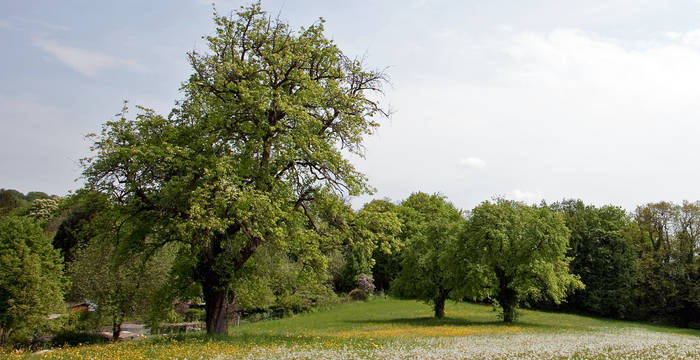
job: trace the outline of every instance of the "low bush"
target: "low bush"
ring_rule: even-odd
[[[366,301],[369,297],[369,293],[361,289],[355,288],[357,289],[354,289],[348,294],[351,299],[357,301]]]
[[[184,313],[184,318],[186,322],[206,321],[206,312],[204,309],[192,308],[188,308]]]
[[[74,331],[71,330],[67,331],[62,331],[56,334],[51,341],[52,346],[65,346],[67,345],[74,346],[82,344],[97,344],[105,342],[105,338],[98,334],[91,333],[80,331]]]

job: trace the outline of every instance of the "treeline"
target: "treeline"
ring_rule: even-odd
[[[700,203],[657,203],[640,206],[631,214],[616,206],[595,207],[576,199],[534,206],[501,199],[485,202],[470,211],[459,210],[442,196],[416,193],[399,203],[376,199],[355,212],[343,199],[331,195],[311,207],[308,226],[318,236],[314,244],[304,243],[304,236],[290,234],[287,244],[265,243],[229,284],[231,296],[227,302],[228,315],[302,312],[337,303],[349,292],[354,299],[363,299],[377,292],[426,301],[434,306],[435,316],[443,316],[446,299],[483,301],[497,304],[505,321],[514,321],[518,307],[561,310],[624,319],[659,321],[698,328],[700,309],[699,263]],[[113,337],[118,338],[121,324],[126,318],[142,319],[155,329],[162,322],[204,319],[202,312],[179,310],[177,304],[203,302],[202,288],[182,275],[191,259],[186,246],[141,247],[131,239],[143,231],[120,220],[123,215],[103,194],[82,191],[65,198],[41,196],[30,202],[1,207],[2,269],[1,325],[3,341],[24,342],[28,336],[45,333],[84,332],[108,324],[113,326]],[[89,302],[98,310],[84,318],[66,317],[48,321],[48,313],[67,314],[65,302]],[[27,197],[17,192],[2,190],[19,200]]]
[[[565,215],[567,227],[571,230],[569,255],[572,259],[571,272],[580,276],[587,288],[571,295],[566,303],[558,307],[564,310],[584,312],[608,317],[672,322],[677,325],[698,328],[700,324],[700,202],[684,202],[680,204],[666,202],[652,203],[637,207],[632,215],[615,206],[598,207],[586,205],[580,201],[568,200],[551,206]]]
[[[566,200],[551,204],[541,204],[538,208],[546,208],[562,216],[567,232],[567,247],[566,254],[569,272],[579,278],[585,288],[572,288],[565,301],[558,297],[534,295],[529,298],[518,296],[521,305],[541,309],[556,309],[614,318],[672,323],[679,326],[699,328],[700,324],[700,202],[676,204],[667,202],[652,203],[640,206],[631,214],[619,207],[587,205],[580,200]],[[440,239],[433,239],[427,250],[424,244],[405,240],[411,230],[411,221],[404,221],[400,238],[405,239],[398,247],[403,250],[388,256],[380,252],[375,252],[374,276],[380,288],[388,289],[393,285],[405,286],[401,277],[402,271],[417,271],[416,264],[425,264],[426,260],[410,260],[418,245],[423,248],[418,252],[425,258],[430,251],[444,251],[446,258],[431,261],[438,267],[428,272],[434,279],[435,273],[448,274],[449,266],[442,270],[439,265],[441,261],[446,264],[457,263],[465,257],[478,264],[488,263],[474,255],[475,247],[461,254],[444,243],[451,236],[458,237],[453,241],[466,243],[478,241],[467,234],[474,231],[473,224],[487,202],[471,211],[463,213],[462,225],[451,225],[453,235],[444,234]],[[491,260],[506,255],[505,262],[519,261],[517,252],[510,254],[491,254]],[[466,278],[472,275],[468,271],[470,264],[463,264],[454,276]],[[501,218],[490,218],[491,226],[505,228]],[[546,275],[539,272],[540,279],[535,279],[541,289],[545,289]],[[519,284],[508,287],[514,289],[527,283],[527,279],[521,279]],[[414,275],[407,278],[405,283],[412,284],[418,276]],[[413,195],[398,207],[410,206]],[[474,284],[474,280],[462,279],[465,284]],[[445,215],[431,221],[445,221]],[[533,246],[529,250],[533,253],[541,250]],[[488,302],[498,297],[486,296]],[[463,298],[459,292],[453,298]],[[514,229],[522,225],[509,225]],[[492,231],[489,236],[497,236]],[[472,299],[479,298],[471,294]]]
[[[538,285],[531,288],[530,296],[517,295],[519,305],[541,309],[555,309],[621,319],[664,322],[686,327],[700,328],[700,202],[676,204],[668,202],[652,203],[637,207],[632,214],[619,207],[587,205],[580,200],[565,200],[551,204],[542,204],[534,208],[548,209],[562,217],[567,232],[566,253],[569,273],[577,277],[586,287],[580,288],[572,287],[566,298],[537,293],[541,289],[546,289],[547,275],[542,269],[535,271],[535,279],[521,278],[518,283],[508,287],[514,290],[527,284],[530,279]],[[398,251],[389,256],[381,252],[374,252],[375,265],[373,272],[379,288],[388,289],[392,286],[414,285],[419,276],[414,274],[402,280],[402,272],[424,272],[434,279],[436,273],[449,274],[450,264],[461,264],[454,275],[465,285],[477,284],[468,269],[476,264],[485,264],[499,259],[507,263],[520,261],[518,252],[493,254],[480,259],[474,244],[482,240],[468,233],[474,233],[474,225],[484,208],[493,205],[487,202],[468,212],[463,212],[462,225],[454,224],[442,228],[453,228],[442,236],[423,243],[408,240],[414,222],[404,218]],[[487,232],[488,236],[503,236],[488,227],[501,227],[506,233],[524,225],[507,224],[500,218],[492,217],[478,231]],[[470,250],[459,252],[449,246],[450,241],[466,243]],[[466,297],[464,292],[453,294],[455,299],[479,299],[473,292]],[[492,290],[480,299],[488,301],[499,300]],[[417,194],[402,202],[398,209],[410,206]],[[552,234],[551,228],[536,236],[538,244],[548,234]],[[446,221],[447,216],[441,215],[431,221],[433,225]],[[532,247],[522,251],[532,256],[542,248]],[[427,271],[418,268],[427,262],[435,267]],[[420,258],[412,260],[418,247]],[[401,288],[393,288],[395,294],[401,294]],[[430,294],[421,296],[431,301]],[[440,267],[441,262],[449,266]],[[431,288],[421,285],[423,289]]]

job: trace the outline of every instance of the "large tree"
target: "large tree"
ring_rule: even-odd
[[[362,139],[378,125],[374,116],[387,114],[377,101],[384,79],[382,72],[366,70],[360,62],[349,58],[324,34],[323,20],[294,32],[288,24],[263,13],[259,4],[254,4],[228,16],[215,15],[216,32],[206,38],[209,51],[189,53],[189,59],[194,72],[182,87],[184,98],[167,118],[142,107],[135,119],[127,119],[126,110],[115,120],[106,123],[93,145],[95,155],[86,161],[85,175],[88,188],[106,193],[123,208],[127,221],[134,219],[150,225],[140,239],[155,247],[174,241],[182,244],[178,268],[187,276],[201,285],[206,306],[207,333],[227,334],[226,303],[233,279],[262,243],[273,242],[279,247],[292,246],[304,249],[302,261],[322,263],[310,203],[330,192],[355,195],[369,190],[364,176],[356,170],[345,155],[349,153],[362,154]]]
[[[403,224],[401,235],[404,246],[401,253],[401,271],[391,285],[392,293],[399,296],[423,300],[434,305],[434,316],[441,319],[444,315],[445,302],[452,294],[453,290],[462,287],[463,277],[460,269],[454,267],[455,255],[454,251],[458,233],[463,225],[464,219],[461,212],[457,209],[443,197],[437,194],[431,195],[424,193],[414,193],[402,202],[398,211]]]
[[[568,257],[572,258],[570,265],[571,272],[579,276],[586,288],[571,295],[567,300],[567,308],[601,315],[621,318],[633,316],[635,311],[636,274],[638,263],[637,247],[633,240],[638,232],[625,210],[614,206],[597,207],[585,204],[580,200],[567,200],[553,204],[551,208],[563,214],[566,225],[570,230]]]
[[[569,260],[566,256],[569,232],[561,215],[544,206],[530,206],[517,202],[501,199],[494,202],[487,201],[476,207],[473,211],[461,240],[463,248],[458,253],[466,255],[465,272],[469,273],[472,279],[480,279],[487,289],[486,294],[495,298],[502,309],[504,322],[512,322],[515,318],[517,309],[520,303],[529,299],[536,300],[548,298],[557,303],[561,302],[570,290],[584,287],[578,277],[569,273]]]
[[[640,265],[638,273],[640,310],[645,317],[659,318],[673,321],[680,325],[696,327],[700,326],[700,277],[700,216],[700,202],[690,202],[684,201],[681,205],[665,202],[647,204],[636,209],[635,220],[641,231],[641,250]]]

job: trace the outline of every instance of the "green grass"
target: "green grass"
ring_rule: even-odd
[[[700,331],[667,327],[565,314],[523,310],[519,319],[513,324],[502,323],[490,306],[461,303],[447,303],[445,319],[435,319],[432,315],[431,306],[415,301],[379,298],[371,301],[342,304],[332,309],[299,315],[289,318],[251,323],[238,327],[230,327],[229,337],[208,337],[203,334],[194,334],[170,337],[155,337],[138,341],[114,344],[81,346],[56,350],[43,356],[47,358],[108,358],[112,359],[165,358],[212,358],[223,354],[225,358],[238,358],[252,354],[256,357],[278,357],[293,351],[339,351],[338,359],[347,356],[342,351],[358,351],[352,356],[367,357],[382,357],[381,349],[386,347],[413,350],[424,348],[430,354],[432,344],[441,341],[449,343],[450,339],[499,339],[509,336],[540,336],[544,340],[557,334],[594,335],[604,332],[642,331],[646,333],[672,334],[691,344],[691,355],[697,340],[697,352],[700,357]],[[37,357],[25,354],[9,354],[10,358]],[[309,358],[330,356],[326,355],[309,355]]]
[[[466,303],[448,302],[445,317],[441,319],[434,318],[431,307],[422,302],[387,298],[369,301],[343,304],[329,310],[298,315],[291,318],[254,323],[239,327],[231,327],[229,332],[232,337],[279,336],[314,333],[330,334],[351,331],[365,331],[392,328],[397,326],[412,327],[450,326],[492,328],[515,326],[533,331],[582,330],[594,331],[599,327],[614,328],[643,328],[652,331],[700,336],[700,330],[678,328],[560,313],[525,310],[521,310],[519,319],[510,325],[504,323],[498,319],[491,306]]]

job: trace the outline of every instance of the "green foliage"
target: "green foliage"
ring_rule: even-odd
[[[579,200],[567,200],[551,205],[552,209],[563,214],[566,225],[570,230],[568,257],[572,258],[570,265],[571,273],[579,276],[581,281],[586,285],[585,289],[576,292],[567,298],[566,309],[582,311],[609,317],[624,318],[636,316],[636,278],[638,263],[637,248],[633,239],[636,228],[624,210],[618,207],[609,206],[597,207],[585,204]]]
[[[12,338],[17,339],[31,335],[47,323],[47,315],[52,312],[58,312],[62,310],[63,291],[67,284],[63,274],[63,265],[58,252],[52,248],[50,241],[45,237],[41,227],[28,218],[11,216],[0,219],[0,343],[5,343]]]
[[[395,210],[395,205],[383,200],[375,200],[366,204],[359,211],[354,212],[350,206],[336,200],[334,204],[325,203],[319,208],[322,226],[322,233],[333,240],[328,243],[328,256],[331,263],[331,275],[337,291],[348,291],[354,288],[361,274],[370,274],[375,266],[374,253],[391,254],[399,249],[399,240],[397,236],[401,230],[401,223]]]
[[[66,199],[59,197],[52,197],[50,198],[38,198],[32,201],[28,207],[26,215],[42,226],[47,237],[52,238],[55,234],[62,220],[63,205]]]
[[[26,201],[30,202],[34,202],[36,200],[41,200],[50,199],[53,197],[44,192],[34,191],[32,191],[27,193],[24,197]]]
[[[327,285],[325,273],[315,268],[306,266],[301,262],[293,260],[299,256],[293,252],[289,253],[272,248],[270,244],[264,244],[239,273],[237,278],[233,282],[232,293],[239,309],[244,312],[278,310],[288,313],[309,311],[312,307],[332,302],[335,295]]]
[[[55,249],[59,249],[63,255],[65,264],[70,263],[73,259],[76,246],[84,246],[88,244],[91,239],[95,238],[100,230],[100,227],[93,224],[95,217],[101,212],[109,209],[110,205],[106,195],[95,192],[80,191],[75,194],[67,198],[63,205],[67,214],[58,227],[52,242]]]
[[[42,200],[47,200],[56,199],[56,196],[51,196],[43,192],[29,192],[25,195],[18,191],[13,189],[0,189],[0,217],[12,213],[16,215],[28,215],[28,207],[38,200],[38,204],[42,204]],[[56,208],[50,201],[48,206],[51,207]],[[44,215],[49,215],[45,211]],[[37,206],[40,208],[43,206],[39,205]],[[47,216],[43,219],[46,220]]]
[[[530,206],[509,200],[499,199],[494,202],[485,202],[474,209],[462,238],[459,253],[466,255],[462,263],[471,280],[468,286],[473,289],[481,287],[486,289],[485,295],[494,297],[503,310],[503,318],[505,322],[514,321],[517,307],[524,301],[548,298],[559,304],[570,291],[584,287],[577,276],[569,273],[569,263],[571,259],[566,257],[569,232],[565,225],[562,215],[553,211],[545,206]]]
[[[666,202],[659,202],[638,207],[635,212],[635,220],[640,230],[639,242],[642,249],[638,274],[638,298],[641,317],[670,321],[682,326],[700,327],[700,261],[700,202],[684,202],[680,205]]]
[[[370,295],[368,292],[361,289],[356,288],[349,292],[348,295],[352,300],[359,301],[367,301]]]
[[[211,333],[226,333],[224,303],[238,273],[263,243],[272,243],[277,250],[300,249],[297,261],[305,266],[324,268],[325,261],[319,248],[320,236],[314,227],[314,215],[310,213],[310,204],[325,197],[328,192],[358,194],[369,190],[365,179],[344,156],[347,152],[362,155],[362,138],[379,125],[373,116],[385,113],[374,99],[384,80],[382,73],[365,70],[360,62],[346,57],[334,43],[325,37],[323,20],[295,33],[287,23],[267,15],[254,3],[229,17],[215,15],[216,32],[207,38],[208,53],[191,52],[189,58],[194,72],[182,87],[184,98],[167,118],[141,107],[135,119],[128,119],[126,107],[116,120],[107,122],[93,144],[95,156],[85,160],[85,175],[88,189],[105,193],[138,223],[155,243],[179,242],[183,244],[180,279],[185,276],[201,285],[207,308],[207,330]]]
[[[13,210],[21,206],[20,198],[11,191],[10,190],[0,189],[0,217],[9,214]]]
[[[203,309],[191,308],[187,310],[186,311],[184,315],[184,320],[188,322],[190,322],[205,321],[206,317],[206,313]]]
[[[372,202],[380,206],[381,211],[388,216],[395,216],[397,220],[392,220],[394,228],[392,234],[392,242],[383,242],[383,246],[376,246],[372,254],[372,259],[374,264],[372,271],[375,286],[382,291],[388,291],[393,280],[397,278],[401,268],[401,251],[404,245],[404,237],[400,236],[402,225],[397,206],[386,200],[376,200]]]
[[[96,324],[102,323],[101,319],[108,319],[113,327],[113,332],[118,333],[125,318],[129,316],[144,316],[150,312],[152,298],[167,278],[173,259],[174,251],[168,247],[162,248],[150,256],[146,254],[123,254],[118,251],[118,242],[98,237],[86,245],[76,249],[74,261],[68,265],[68,272],[71,278],[72,284],[70,295],[72,299],[86,299],[96,304]],[[102,236],[111,236],[103,233]]]
[[[454,266],[455,255],[454,251],[458,233],[464,222],[461,212],[439,195],[430,195],[423,193],[414,193],[402,202],[398,212],[403,224],[401,235],[404,245],[402,252],[402,270],[391,286],[392,293],[401,297],[414,298],[435,304],[435,317],[444,317],[444,302],[462,282],[463,277],[462,271]]]
[[[97,212],[89,214],[75,234],[76,238],[81,239],[81,244],[74,246],[71,250],[73,261],[68,264],[68,272],[72,281],[72,287],[69,294],[70,298],[79,301],[88,300],[96,304],[96,312],[93,320],[96,326],[108,319],[112,325],[116,339],[122,323],[127,316],[144,316],[150,312],[152,305],[151,300],[157,290],[163,286],[172,266],[177,249],[176,243],[161,247],[151,246],[150,240],[144,238],[144,230],[140,224],[124,221],[124,215],[119,212],[119,208],[112,206],[105,201],[105,197],[94,194],[84,194],[85,198],[77,199],[78,211],[82,202],[88,199],[101,202],[93,207]]]
[[[64,330],[60,331],[53,336],[51,340],[51,345],[55,347],[73,346],[93,344],[100,344],[105,342],[105,338],[99,334],[88,333],[83,331],[77,330]]]

